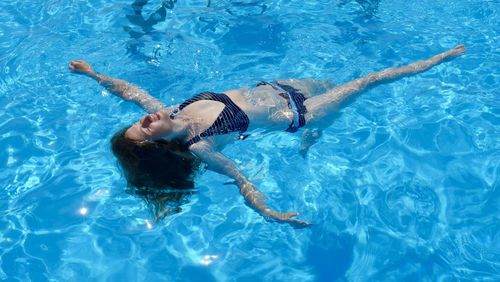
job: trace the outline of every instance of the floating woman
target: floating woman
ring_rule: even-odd
[[[149,113],[131,126],[117,133],[112,139],[112,149],[124,170],[129,185],[144,187],[181,189],[193,187],[192,176],[198,166],[200,160],[206,163],[209,169],[233,179],[247,203],[265,218],[290,224],[296,227],[304,227],[312,224],[294,217],[300,214],[296,212],[277,212],[265,204],[266,197],[247,178],[233,161],[220,152],[223,147],[234,140],[247,138],[245,134],[256,129],[283,130],[293,133],[301,128],[320,129],[326,127],[337,109],[346,99],[371,87],[423,72],[440,63],[457,57],[465,53],[466,49],[462,44],[436,55],[426,60],[418,61],[405,66],[389,68],[331,88],[328,82],[309,79],[292,79],[258,83],[255,87],[230,90],[221,93],[203,92],[187,100],[181,104],[167,107],[145,91],[130,83],[101,74],[96,73],[88,63],[82,60],[75,60],[70,63],[69,68],[72,72],[85,75],[94,79],[112,93],[119,97],[137,104]],[[324,90],[319,96],[318,89]]]

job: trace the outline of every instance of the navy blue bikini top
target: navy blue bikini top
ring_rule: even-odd
[[[233,132],[238,132],[241,134],[247,130],[250,121],[248,117],[226,94],[209,92],[203,92],[183,102],[178,108],[174,110],[170,116],[171,119],[174,119],[178,112],[187,106],[195,102],[203,100],[207,100],[220,102],[224,104],[224,108],[215,121],[210,127],[198,135],[189,140],[184,144],[188,147],[198,142],[205,137]],[[241,140],[247,136],[240,135]]]

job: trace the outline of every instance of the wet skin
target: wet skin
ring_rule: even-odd
[[[125,136],[130,139],[140,141],[161,138],[168,140],[176,139],[186,141],[197,134],[210,125],[209,121],[216,115],[209,101],[200,101],[201,105],[190,112],[186,110],[184,119],[170,119],[168,112],[163,110],[167,106],[136,86],[125,81],[96,73],[88,63],[82,60],[75,60],[70,63],[69,69],[75,73],[84,74],[94,79],[109,91],[125,100],[136,103],[148,112],[153,114],[146,115],[125,132]],[[335,113],[340,104],[350,97],[382,83],[388,83],[404,77],[421,73],[442,62],[448,61],[465,53],[466,47],[462,45],[457,46],[445,52],[433,56],[427,59],[414,62],[409,64],[370,73],[366,77],[362,77],[337,86],[320,95],[313,96],[304,101],[304,105],[308,110],[305,116],[307,127],[320,127],[322,121],[328,117],[330,113]],[[233,161],[220,152],[216,138],[203,139],[188,148],[191,152],[207,163],[209,169],[215,172],[226,175],[234,180],[246,202],[260,214],[266,218],[283,223],[288,223],[296,227],[304,227],[312,224],[295,218],[299,213],[292,212],[280,213],[269,208],[265,202],[266,196],[259,191],[246,177]],[[270,122],[278,110],[268,112],[265,120]],[[240,91],[240,95],[232,95],[236,102],[245,100]],[[249,113],[258,111],[247,103],[246,107]],[[275,124],[261,124],[262,127],[269,128]],[[250,122],[255,122],[258,118],[254,117]],[[206,122],[200,124],[200,119]]]
[[[162,110],[153,114],[149,114],[144,116],[137,122],[132,125],[125,133],[126,137],[132,140],[138,141],[153,140],[161,137],[171,132],[172,130],[172,122],[167,112]]]

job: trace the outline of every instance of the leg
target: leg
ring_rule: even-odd
[[[326,93],[335,87],[335,85],[332,80],[319,80],[308,78],[304,79],[294,79],[278,80],[278,83],[285,85],[288,85],[294,88],[299,90],[306,98],[311,98],[311,97]]]
[[[305,129],[302,135],[302,138],[301,147],[299,150],[300,155],[304,158],[305,158],[310,147],[316,143],[321,136],[322,134],[322,130],[320,129],[315,129],[311,130],[309,129]]]
[[[405,66],[389,68],[379,72],[375,72],[371,73],[365,77],[354,80],[341,85],[333,89],[326,94],[309,98],[304,103],[308,112],[305,116],[307,124],[311,121],[319,121],[334,111],[344,101],[348,98],[378,84],[390,82],[410,75],[421,73],[442,62],[450,60],[463,54],[466,49],[464,45],[458,45],[452,49],[440,54],[434,56],[426,60],[418,61]]]

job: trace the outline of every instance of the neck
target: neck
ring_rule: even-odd
[[[172,129],[171,132],[167,133],[166,135],[162,136],[162,139],[170,140],[177,139],[184,139],[187,135],[187,127],[185,123],[180,119],[172,119],[174,120],[170,120]]]
[[[166,107],[162,110],[164,110],[169,114],[167,115],[171,115],[177,108],[178,110],[179,105],[174,105]]]

